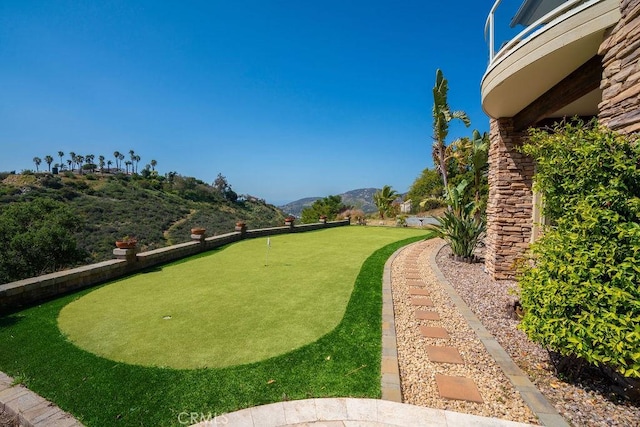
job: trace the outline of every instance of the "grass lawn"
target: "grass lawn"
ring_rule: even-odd
[[[24,382],[27,386],[71,412],[87,425],[177,425],[180,412],[217,413],[288,399],[337,396],[380,397],[381,282],[384,263],[397,248],[425,237],[424,230],[354,226],[272,237],[268,263],[265,267],[266,239],[245,240],[214,251],[43,304],[0,319],[0,369]]]

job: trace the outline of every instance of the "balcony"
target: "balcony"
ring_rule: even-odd
[[[506,25],[502,25],[507,8],[498,0],[490,11],[485,28],[489,46],[489,63],[481,84],[482,106],[486,114],[493,118],[514,117],[538,98],[596,55],[607,29],[615,25],[620,18],[619,0],[525,0],[511,21],[511,26],[525,28],[517,34],[505,32]],[[602,90],[596,89],[578,99],[563,106],[544,117],[583,116],[597,115]],[[496,39],[506,37],[507,41],[496,51]]]

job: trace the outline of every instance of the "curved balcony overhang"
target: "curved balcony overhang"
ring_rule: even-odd
[[[620,18],[619,0],[589,1],[581,7],[571,10],[545,25],[517,44],[505,47],[504,52],[499,52],[489,66],[481,82],[482,106],[486,114],[493,118],[513,117],[551,88],[597,54],[606,30],[616,24]],[[549,117],[596,115],[602,92],[598,89],[552,113]]]

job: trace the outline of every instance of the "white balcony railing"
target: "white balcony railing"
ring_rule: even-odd
[[[487,40],[489,49],[489,69],[498,62],[519,44],[527,39],[534,37],[544,30],[545,26],[551,26],[595,4],[606,0],[569,0],[549,12],[534,22],[512,37],[508,34],[514,34],[514,29],[509,30],[506,25],[499,27],[501,31],[499,42],[501,46],[496,52],[496,16],[503,0],[497,0],[491,9],[487,18],[485,26],[485,40]],[[502,20],[504,16],[498,18]]]

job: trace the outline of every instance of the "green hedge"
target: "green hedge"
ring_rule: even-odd
[[[529,143],[522,150],[535,158],[537,165],[535,184],[544,195],[544,213],[553,225],[545,228],[542,238],[531,246],[529,259],[521,265],[519,276],[522,304],[526,313],[520,326],[531,339],[564,355],[575,355],[594,365],[606,364],[627,377],[640,378],[640,167],[640,147],[630,139],[598,125],[577,122],[557,127],[553,131],[531,130]]]

